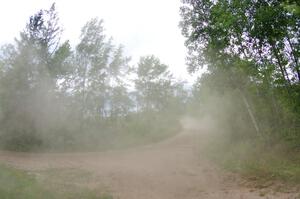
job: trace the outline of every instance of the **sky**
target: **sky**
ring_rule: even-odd
[[[185,58],[187,53],[184,43],[185,38],[181,35],[181,31],[178,26],[180,19],[179,10],[180,4],[180,0],[75,0],[28,0],[24,1],[20,0],[9,0],[1,4],[0,11],[0,21],[1,27],[0,44],[11,42],[18,36],[20,31],[24,28],[29,17],[41,9],[48,9],[54,1],[55,3],[63,30],[63,39],[69,39],[72,45],[78,43],[81,29],[86,22],[92,18],[97,17],[104,20],[104,25],[107,36],[111,36],[116,44],[121,44],[125,46],[125,53],[132,58],[132,65],[138,61],[140,56],[151,55],[155,55],[164,63],[170,66],[170,69],[175,77],[192,83],[195,78],[189,75],[186,70]]]

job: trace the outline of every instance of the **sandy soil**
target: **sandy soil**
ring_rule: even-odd
[[[77,169],[90,172],[98,180],[90,186],[106,186],[115,198],[124,199],[212,199],[253,199],[260,198],[279,199],[297,198],[296,194],[290,193],[275,193],[270,190],[256,190],[252,188],[247,188],[241,185],[242,180],[238,177],[220,170],[202,156],[197,147],[200,144],[196,142],[202,138],[191,132],[182,133],[172,138],[156,144],[120,151],[101,152],[91,153],[46,154],[15,153],[9,152],[0,152],[0,163],[3,163],[32,172],[39,172],[51,169]]]

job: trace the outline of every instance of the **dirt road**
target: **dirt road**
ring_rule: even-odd
[[[220,171],[198,153],[197,144],[197,134],[186,132],[178,135],[172,138],[157,144],[120,151],[89,153],[49,154],[34,154],[22,153],[0,152],[0,163],[9,164],[15,167],[27,170],[31,172],[39,172],[50,169],[77,169],[90,172],[96,179],[87,186],[102,186],[107,188],[115,198],[124,199],[206,199],[247,199],[266,198],[275,199],[296,198],[296,196],[290,193],[273,193],[272,191],[260,190],[254,190],[250,188],[243,187],[237,177]]]

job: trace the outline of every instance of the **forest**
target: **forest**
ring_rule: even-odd
[[[194,85],[192,99],[193,106],[199,107],[195,113],[199,115],[211,115],[219,124],[221,128],[225,133],[220,145],[220,139],[215,138],[214,143],[222,147],[213,150],[218,154],[215,158],[222,159],[227,165],[235,170],[249,171],[270,177],[281,177],[290,181],[299,180],[299,169],[300,161],[299,157],[300,143],[300,66],[299,62],[300,50],[300,6],[298,1],[288,1],[266,0],[262,1],[250,0],[243,1],[233,0],[220,0],[216,1],[206,0],[183,0],[181,11],[182,20],[180,24],[183,34],[186,38],[186,45],[189,51],[187,61],[189,65],[188,69],[191,73],[195,73],[202,67],[207,67],[207,73],[202,75]]]
[[[122,45],[114,44],[112,39],[105,34],[102,20],[95,18],[87,22],[82,29],[79,43],[75,46],[70,46],[69,41],[61,41],[62,30],[59,25],[58,16],[54,3],[49,10],[41,10],[31,17],[15,43],[1,46],[1,71],[1,110],[1,146],[5,149],[22,151],[43,150],[74,150],[78,147],[92,150],[97,147],[104,148],[119,144],[118,139],[128,139],[127,144],[138,141],[132,140],[149,136],[149,140],[158,139],[170,133],[176,126],[169,127],[168,123],[176,123],[177,115],[183,111],[187,95],[183,83],[174,79],[167,65],[163,64],[158,58],[152,55],[141,57],[136,67],[129,64],[130,58],[124,55]],[[168,114],[174,117],[164,117]],[[160,130],[165,133],[159,134]]]
[[[182,0],[180,10],[181,19],[179,26],[185,39],[185,45],[188,51],[186,59],[188,73],[199,76],[192,86],[174,77],[170,68],[154,55],[146,55],[141,57],[135,65],[124,51],[125,46],[116,43],[105,31],[105,23],[100,18],[93,18],[82,27],[79,42],[72,46],[68,40],[62,40],[63,33],[55,3],[48,9],[43,9],[30,16],[25,27],[13,43],[2,45],[0,51],[0,147],[2,151],[37,153],[96,152],[110,150],[122,150],[133,147],[156,143],[177,135],[184,131],[183,118],[193,118],[197,127],[191,130],[200,134],[198,147],[210,161],[228,171],[240,174],[259,181],[263,185],[268,181],[281,181],[293,187],[299,185],[300,179],[300,3],[296,0]],[[205,69],[206,73],[200,74],[200,69]],[[8,170],[13,173],[18,171]]]
[[[300,76],[299,53],[299,6],[295,3],[285,4],[280,1],[216,1],[184,1],[184,5],[181,9],[183,19],[181,23],[182,30],[187,39],[186,44],[190,52],[188,56],[189,71],[194,72],[200,67],[206,66],[209,72],[200,78],[198,84],[195,88],[204,99],[200,99],[205,102],[205,96],[233,97],[239,100],[247,111],[251,119],[254,133],[250,132],[244,135],[254,135],[263,138],[270,142],[277,139],[289,140],[294,143],[295,147],[299,146],[299,114],[300,92],[299,88]],[[236,116],[227,117],[235,120]],[[209,93],[205,93],[206,89],[210,89]],[[241,132],[233,129],[232,132]],[[248,117],[243,119],[250,120]]]

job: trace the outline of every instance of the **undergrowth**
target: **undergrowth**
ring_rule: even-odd
[[[229,171],[235,172],[240,174],[244,177],[263,183],[273,181],[281,181],[288,185],[300,185],[300,152],[292,149],[283,143],[278,143],[271,146],[260,141],[248,139],[235,141],[216,136],[218,137],[209,138],[203,148],[208,157],[225,169]]]
[[[70,186],[59,184],[59,183],[55,185],[48,179],[42,181],[37,179],[37,178],[34,174],[30,174],[24,171],[7,167],[5,166],[0,166],[0,198],[3,199],[78,199],[76,198],[85,199],[110,199],[114,198],[110,195],[98,193],[95,191],[73,185],[68,185]]]

